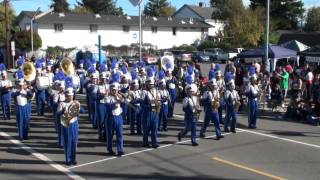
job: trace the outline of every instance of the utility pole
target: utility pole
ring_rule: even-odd
[[[12,67],[11,64],[11,60],[10,62],[11,57],[11,53],[10,42],[9,25],[9,17],[8,13],[9,9],[9,0],[4,0],[5,16],[5,41],[7,54],[6,58],[8,67]]]
[[[268,53],[269,53],[269,29],[270,13],[270,0],[267,0],[266,11],[266,27],[265,44],[265,60],[264,58],[265,70],[268,72],[270,72],[270,65]],[[273,66],[271,69],[273,70]]]

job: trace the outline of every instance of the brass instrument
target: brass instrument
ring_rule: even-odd
[[[212,108],[213,112],[217,112],[219,107],[220,107],[220,100],[217,98],[213,98],[212,104]]]
[[[73,63],[71,59],[66,57],[66,58],[63,59],[60,63],[60,67],[65,75],[69,76],[73,76],[75,73],[75,68]]]
[[[123,99],[125,104],[126,103],[130,108],[131,108],[135,111],[138,111],[138,107],[137,109],[133,104],[130,103],[128,99],[133,97],[127,95],[120,92],[117,92],[116,96],[114,96],[119,98],[117,99],[116,100],[120,103]]]
[[[36,70],[34,66],[31,62],[25,62],[22,67],[22,71],[24,72],[24,78],[27,82],[31,82],[35,80],[36,76]]]
[[[66,111],[62,114],[61,119],[61,124],[65,127],[67,128],[72,123],[71,120],[76,117],[80,114],[80,103],[78,101],[74,101],[68,106],[68,110],[67,108]]]
[[[155,104],[155,108],[157,113],[160,113],[161,109],[161,99],[158,97],[156,97]]]

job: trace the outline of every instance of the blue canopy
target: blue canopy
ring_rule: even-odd
[[[269,58],[278,59],[285,58],[296,57],[297,56],[297,52],[280,46],[272,45],[273,46],[269,46]],[[238,55],[239,58],[263,58],[265,55],[265,49],[262,47],[258,48],[252,49],[245,51],[244,51],[239,54]]]

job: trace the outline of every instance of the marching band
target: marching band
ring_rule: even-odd
[[[142,135],[142,147],[159,148],[158,131],[168,131],[168,123],[174,115],[174,108],[177,100],[179,88],[183,90],[185,95],[182,102],[182,109],[185,114],[184,118],[185,128],[177,135],[179,142],[191,130],[191,142],[193,146],[197,146],[196,137],[196,129],[201,111],[201,105],[204,105],[204,122],[200,132],[200,137],[205,137],[206,130],[210,122],[214,124],[217,141],[223,137],[219,124],[224,123],[224,132],[236,132],[237,112],[240,105],[240,97],[236,89],[232,72],[226,72],[223,79],[219,63],[210,69],[207,89],[202,93],[198,87],[197,70],[191,64],[183,73],[184,89],[173,74],[174,62],[168,62],[159,70],[154,66],[147,67],[143,61],[133,64],[131,68],[125,63],[120,64],[116,59],[112,59],[110,64],[98,64],[94,61],[80,60],[76,70],[73,60],[66,58],[61,60],[57,69],[53,69],[55,63],[51,60],[39,59],[34,64],[21,57],[17,61],[18,70],[14,75],[16,82],[14,88],[11,81],[7,79],[6,67],[0,63],[0,71],[2,79],[0,85],[3,119],[10,119],[10,105],[11,97],[14,98],[18,131],[20,140],[27,140],[31,113],[31,103],[35,97],[37,115],[44,115],[46,106],[51,109],[54,115],[54,119],[57,136],[57,143],[60,148],[64,148],[67,166],[77,164],[76,156],[79,128],[79,119],[80,113],[87,112],[89,121],[97,132],[99,141],[107,143],[107,150],[110,155],[121,156],[125,154],[123,142],[123,124],[129,124],[131,134]],[[250,71],[251,79],[245,91],[249,101],[249,128],[256,128],[256,120],[258,106],[257,99],[259,95],[259,90],[255,73]],[[87,110],[77,99],[76,94],[86,93]],[[114,132],[116,136],[117,154],[112,149]],[[223,121],[222,110],[226,109],[226,115]],[[149,141],[149,135],[151,139],[151,145]]]

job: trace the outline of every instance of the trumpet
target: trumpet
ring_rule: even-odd
[[[116,97],[116,101],[119,103],[124,102],[126,104],[135,111],[138,111],[138,107],[137,109],[133,104],[130,103],[128,99],[131,98],[132,98],[132,97],[120,92],[117,92],[115,96]]]

